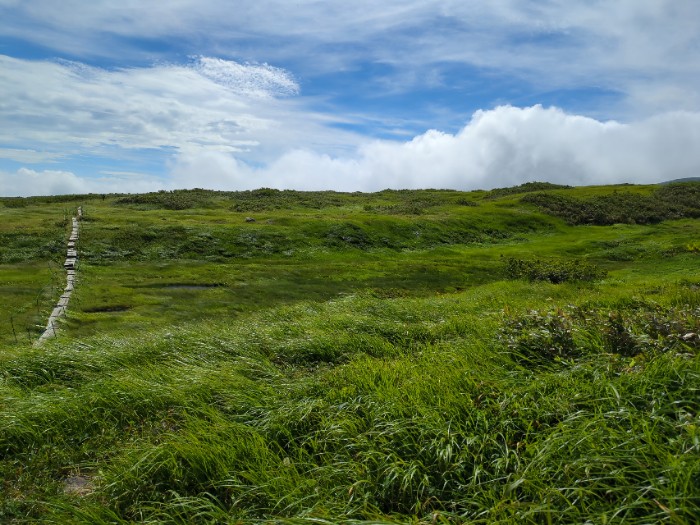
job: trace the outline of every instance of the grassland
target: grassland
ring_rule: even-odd
[[[184,192],[14,200],[0,199],[3,220],[2,293],[9,310],[0,321],[0,476],[0,522],[16,523],[694,523],[700,519],[700,227],[694,203],[700,184],[685,184],[672,199],[650,186],[570,188],[535,185],[489,192],[410,191],[352,194],[261,191],[236,193]],[[80,281],[60,336],[39,349],[28,344],[33,325],[60,292],[61,276],[55,269],[67,231],[66,215],[82,204]]]

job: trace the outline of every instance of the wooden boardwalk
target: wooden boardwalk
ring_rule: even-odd
[[[50,316],[45,329],[40,338],[36,341],[35,345],[40,345],[46,340],[55,336],[58,328],[57,324],[59,319],[64,316],[71,296],[74,290],[76,281],[76,271],[78,258],[77,245],[79,234],[79,227],[82,216],[82,208],[78,207],[76,217],[72,217],[72,230],[67,245],[66,259],[63,266],[66,271],[66,286]]]

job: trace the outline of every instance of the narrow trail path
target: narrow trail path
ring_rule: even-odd
[[[55,336],[57,329],[57,321],[64,316],[71,296],[75,286],[76,278],[76,268],[78,256],[77,249],[77,243],[79,236],[79,227],[82,216],[82,207],[78,207],[76,216],[72,218],[72,230],[67,245],[67,257],[63,265],[66,272],[66,286],[63,293],[59,299],[49,318],[45,329],[40,338],[36,341],[35,346],[39,346],[46,340]]]

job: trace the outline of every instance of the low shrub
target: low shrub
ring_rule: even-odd
[[[597,309],[590,310],[582,308],[575,314],[588,332],[598,334],[607,352],[628,356],[634,356],[641,353],[650,354],[664,353],[673,350],[700,350],[700,339],[697,335],[700,330],[700,308],[689,305],[683,305],[671,308],[649,303],[642,303],[630,307],[613,309],[608,311]]]
[[[694,183],[663,186],[650,195],[627,192],[616,192],[584,200],[565,195],[541,192],[529,194],[521,198],[521,202],[533,204],[544,212],[561,218],[571,225],[610,225],[618,223],[637,224],[654,224],[665,220],[700,217],[700,184]]]
[[[517,279],[524,278],[534,281],[548,281],[554,284],[558,284],[571,281],[591,281],[603,278],[608,273],[591,263],[579,260],[567,260],[563,261],[553,260],[528,260],[509,258],[506,261],[506,274],[511,278]]]
[[[574,326],[571,317],[560,309],[548,312],[531,311],[524,315],[510,318],[505,320],[498,336],[499,340],[503,344],[519,358],[528,361],[550,361],[556,358],[563,358],[576,357],[580,355],[580,350],[575,343],[573,335]]]
[[[528,182],[523,184],[511,187],[500,188],[496,188],[488,192],[486,196],[487,199],[493,199],[521,193],[539,192],[542,191],[558,189],[571,189],[573,186],[562,185],[545,182]]]
[[[14,197],[10,198],[0,199],[0,202],[7,208],[25,208],[28,203],[27,199],[20,197]]]
[[[547,363],[564,358],[577,358],[586,354],[607,353],[627,357],[645,356],[650,357],[669,352],[697,352],[700,348],[700,308],[687,305],[671,308],[649,303],[641,303],[615,308],[581,307],[543,311],[533,310],[521,315],[507,316],[498,332],[498,340],[520,361],[531,363]]]
[[[158,209],[179,210],[189,209],[209,205],[213,193],[208,191],[195,189],[193,190],[184,190],[164,191],[142,194],[129,195],[116,200],[114,204],[121,205],[141,205]]]
[[[347,204],[349,198],[347,194],[330,191],[305,192],[293,190],[279,190],[268,188],[262,188],[254,190],[234,192],[227,194],[233,202],[231,210],[237,212],[258,212],[276,210],[288,210],[296,208],[307,209],[321,209],[329,207],[339,207]]]

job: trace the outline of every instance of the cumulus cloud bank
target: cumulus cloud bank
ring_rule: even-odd
[[[133,192],[196,187],[224,190],[240,190],[268,187],[283,189],[357,191],[375,191],[387,188],[445,188],[466,190],[514,185],[533,180],[576,185],[623,183],[654,183],[666,180],[699,175],[700,171],[700,113],[684,112],[668,113],[632,123],[605,122],[537,105],[526,108],[507,106],[477,111],[466,125],[455,134],[432,130],[405,142],[375,140],[358,146],[353,153],[343,156],[333,156],[308,149],[291,149],[263,165],[253,166],[243,161],[234,153],[221,149],[183,149],[177,154],[166,179],[141,178],[136,185],[126,185]],[[13,187],[17,195],[33,193],[40,182],[45,193],[105,192],[124,191],[124,182],[111,176],[100,179],[82,179],[68,172],[39,172],[23,169],[16,173],[0,173],[0,186]]]
[[[685,112],[670,113],[633,123],[601,122],[590,118],[568,114],[557,108],[503,106],[492,110],[476,112],[470,122],[456,134],[431,130],[406,142],[374,141],[359,147],[354,156],[334,157],[307,150],[291,150],[266,166],[254,168],[224,153],[181,154],[172,171],[172,184],[179,187],[207,187],[223,189],[249,189],[261,187],[289,188],[309,190],[374,191],[386,188],[448,188],[465,190],[513,185],[535,180],[576,185],[620,183],[624,182],[647,183],[698,175],[700,171],[700,153],[696,147],[700,140],[700,114]]]

